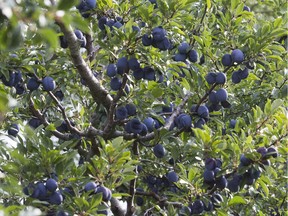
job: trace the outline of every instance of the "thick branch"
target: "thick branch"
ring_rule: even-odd
[[[72,61],[74,65],[77,69],[82,78],[84,79],[89,89],[94,100],[99,104],[103,104],[107,110],[108,110],[112,101],[112,97],[111,96],[105,88],[100,84],[99,80],[95,77],[94,76],[91,70],[88,66],[84,60],[81,55],[78,41],[75,35],[71,26],[65,26],[63,22],[59,19],[55,21],[57,22],[65,36],[66,40],[67,40],[71,55]]]

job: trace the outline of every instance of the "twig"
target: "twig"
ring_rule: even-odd
[[[85,136],[85,134],[77,129],[77,128],[71,125],[70,121],[67,116],[65,110],[65,109],[56,97],[51,91],[48,91],[48,93],[56,103],[59,108],[61,111],[63,117],[67,125],[69,130],[74,133],[80,136]]]
[[[37,109],[36,109],[33,101],[30,97],[29,102],[29,108],[34,116],[35,116],[40,120],[42,124],[46,127],[50,124],[46,119],[42,113]],[[71,139],[69,135],[70,134],[64,134],[56,130],[55,131],[51,131],[52,134],[58,138],[64,140],[69,140]]]

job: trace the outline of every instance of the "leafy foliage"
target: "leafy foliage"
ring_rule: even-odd
[[[0,5],[0,134],[0,168],[1,187],[0,212],[6,215],[74,215],[274,215],[284,215],[287,210],[286,194],[287,190],[287,59],[287,2],[283,0],[271,1],[250,1],[230,0],[198,1],[194,0],[120,1],[104,0],[92,1],[58,1],[7,1]],[[47,190],[46,180],[53,178],[57,183],[56,191]],[[85,185],[91,181],[97,184],[95,191],[85,191]]]

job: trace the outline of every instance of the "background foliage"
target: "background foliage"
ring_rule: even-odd
[[[287,86],[287,2],[283,0],[272,1],[208,0],[204,1],[188,0],[157,0],[157,7],[149,1],[123,1],[99,0],[88,18],[83,18],[76,8],[78,1],[11,0],[0,3],[0,76],[8,81],[12,71],[21,71],[22,77],[20,84],[24,92],[19,93],[21,87],[9,86],[0,83],[0,111],[1,135],[0,146],[1,190],[0,207],[3,215],[55,215],[57,211],[64,210],[71,215],[100,215],[99,210],[109,209],[109,214],[121,215],[115,207],[127,209],[126,215],[190,215],[185,208],[200,198],[206,204],[215,193],[219,193],[223,199],[213,211],[204,211],[202,215],[284,215],[287,210]],[[244,175],[246,169],[239,167],[241,153],[254,161],[249,167],[262,173],[251,185],[239,184],[240,190],[236,192],[207,185],[203,179],[206,158],[219,158],[222,162],[221,173],[230,181],[234,174]],[[123,82],[121,90],[113,91],[110,86],[111,78],[106,75],[107,65],[118,61],[122,57],[137,57],[142,67],[149,66],[155,70],[155,80],[136,80],[131,70],[119,77]],[[63,192],[65,198],[61,205],[52,205],[23,194],[23,188],[40,181],[44,182],[50,178],[56,178],[60,192],[68,187],[73,191],[73,195]],[[208,102],[208,92],[224,87],[228,93],[229,108],[222,107],[217,111],[210,112],[209,119],[202,128],[193,127],[200,118],[191,108],[193,104],[201,105]],[[141,121],[148,117],[152,117],[165,125],[143,136],[125,133],[124,125],[135,116]],[[164,28],[173,47],[165,52],[151,46],[142,46],[142,35],[151,33],[157,25]],[[175,62],[178,45],[185,41],[198,53],[198,62]],[[42,85],[35,91],[27,90],[27,81],[34,75],[41,81],[45,76],[50,76],[56,81],[56,90],[46,92]],[[83,190],[86,184],[92,181],[111,189],[113,200],[104,202],[101,195],[91,195]],[[115,109],[130,102],[136,105],[137,115],[117,122],[114,117]],[[181,112],[190,115],[193,123],[187,131],[177,127],[169,130],[169,118],[176,118]],[[222,56],[239,48],[245,55],[244,62],[226,67],[221,62]],[[120,16],[123,20],[123,27],[100,30],[98,20],[105,15],[111,19]],[[209,85],[205,78],[208,72],[225,72],[228,81],[222,85]],[[278,157],[269,159],[272,164],[264,165],[261,154],[256,151],[261,147],[274,147],[279,153]],[[82,30],[88,43],[84,48],[79,48],[75,37],[69,38],[70,28]],[[232,82],[232,73],[250,66],[248,78],[237,84]],[[165,157],[157,158],[153,152],[153,146],[160,143],[166,150]],[[166,173],[174,170],[180,178],[177,182],[167,182]],[[7,130],[15,123],[21,127],[16,137],[7,134]],[[70,49],[61,49],[59,36],[67,36]],[[32,116],[37,116],[41,123],[36,129],[28,126]],[[75,63],[75,46],[86,65]],[[61,132],[58,128],[64,120],[69,125],[67,131]],[[62,101],[56,93],[60,90],[65,95]],[[229,126],[231,119],[237,120],[235,127]],[[141,31],[133,31],[133,26],[141,26]],[[243,10],[244,5],[250,6],[251,12]],[[172,110],[162,112],[172,103]],[[119,205],[119,199],[126,204]],[[150,186],[155,179],[158,183]]]

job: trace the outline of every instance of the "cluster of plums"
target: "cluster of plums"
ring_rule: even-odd
[[[220,159],[208,158],[205,161],[205,169],[203,175],[204,183],[208,185],[211,188],[215,186],[220,189],[222,190],[222,189],[226,188],[228,183],[226,178],[224,175],[220,175],[219,173],[221,170],[222,162]]]
[[[20,95],[24,93],[25,91],[25,89],[22,74],[20,70],[16,70],[14,71],[9,71],[8,77],[6,79],[6,76],[2,75],[0,75],[0,78],[5,86],[12,87],[14,87],[16,90],[16,94]]]
[[[80,5],[79,3],[76,7],[84,18],[88,18],[91,14],[91,11],[97,7],[97,1],[95,0],[81,0]]]
[[[63,201],[63,192],[59,191],[61,190],[56,190],[58,189],[58,185],[57,181],[53,178],[50,178],[46,180],[46,182],[41,181],[36,183],[37,184],[31,183],[23,189],[24,194],[31,197],[32,198],[38,199],[41,201],[46,201],[51,204],[54,205],[60,205]]]
[[[173,58],[175,61],[179,61],[186,62],[187,57],[191,63],[192,62],[194,63],[198,61],[198,54],[196,50],[191,49],[190,45],[186,42],[183,42],[178,45],[178,53],[175,54]]]
[[[224,54],[221,61],[224,66],[228,66],[229,67],[236,64],[237,65],[241,64],[244,60],[245,56],[243,52],[239,49],[234,49],[231,54]],[[247,65],[244,69],[240,69],[233,72],[231,78],[233,83],[238,84],[236,83],[240,83],[241,80],[246,79],[249,75],[249,69],[254,69],[248,63]]]
[[[156,78],[156,74],[155,70],[151,67],[146,65],[143,69],[140,65],[140,64],[139,60],[135,57],[131,57],[128,61],[127,57],[122,57],[118,59],[116,64],[110,63],[107,67],[106,72],[107,76],[111,78],[110,85],[111,89],[115,91],[117,91],[121,88],[122,84],[122,80],[121,77],[124,73],[128,73],[130,69],[133,73],[134,78],[137,80],[143,79],[148,80],[155,80]]]
[[[161,26],[159,26],[154,28],[153,27],[151,34],[144,34],[142,37],[142,44],[145,46],[151,46],[151,45],[156,48],[163,51],[168,50],[173,48],[173,46],[171,40],[166,37],[167,33],[165,29]]]
[[[243,153],[240,157],[240,159],[239,170],[244,169],[245,172],[242,174],[234,173],[233,178],[229,181],[228,182],[228,189],[232,192],[237,192],[241,189],[240,188],[241,183],[248,185],[252,185],[260,176],[261,174],[260,170],[256,169],[255,167],[251,166],[253,163],[257,163],[261,166],[270,166],[270,162],[269,158],[274,157],[274,158],[278,157],[278,150],[273,147],[266,148],[264,147],[259,147],[257,150],[258,153],[261,154],[260,160],[254,161],[250,158],[244,155]]]
[[[187,206],[184,206],[184,207],[180,209],[179,214],[180,216],[191,215],[198,215],[203,213],[204,212],[208,212],[212,211],[217,208],[219,208],[221,204],[224,200],[222,196],[218,193],[217,194],[216,192],[211,195],[209,200],[205,202],[202,200],[199,197]]]
[[[73,188],[67,187],[66,186],[63,190],[58,188],[57,177],[55,174],[54,178],[50,178],[45,181],[37,182],[36,184],[32,183],[31,183],[23,189],[24,194],[32,198],[37,199],[41,201],[45,201],[52,205],[61,205],[61,204],[67,195],[75,196],[75,194],[72,189]],[[94,182],[89,182],[84,186],[84,190],[82,190],[82,192],[89,193],[89,196],[93,196],[93,194],[102,194],[102,201],[106,202],[110,201],[112,197],[112,193],[111,190],[104,186],[100,185],[98,185]],[[70,215],[69,213],[62,210],[59,210],[56,214],[56,216],[66,216]],[[108,215],[108,211],[106,210],[101,210],[96,213],[101,214]],[[54,211],[51,211],[49,215],[55,215]]]

